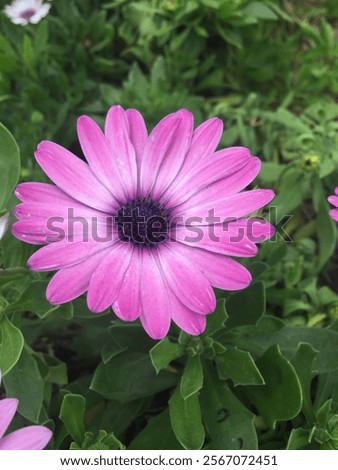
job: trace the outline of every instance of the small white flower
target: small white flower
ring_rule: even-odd
[[[26,24],[30,23],[37,24],[41,19],[47,15],[51,7],[51,3],[43,3],[43,0],[14,0],[11,4],[5,6],[4,10],[5,14],[9,17],[14,24],[26,25]]]
[[[0,217],[0,240],[2,239],[8,227],[9,221],[9,213],[6,213],[6,214]],[[0,376],[1,378],[1,374]]]

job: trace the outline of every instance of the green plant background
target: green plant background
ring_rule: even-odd
[[[255,185],[275,189],[277,196],[273,202],[272,221],[278,223],[284,215],[292,215],[283,229],[289,234],[262,245],[257,258],[243,261],[253,274],[254,281],[248,289],[234,293],[217,291],[217,311],[208,318],[207,331],[199,337],[191,337],[172,325],[169,336],[158,343],[148,337],[138,323],[122,324],[110,311],[96,316],[89,312],[84,299],[54,308],[44,298],[49,275],[29,272],[24,265],[35,248],[17,241],[9,231],[0,243],[0,367],[3,377],[0,393],[20,399],[20,407],[11,429],[31,423],[45,424],[55,431],[51,449],[338,449],[338,288],[337,225],[329,218],[327,198],[338,184],[337,117],[337,37],[338,3],[334,0],[258,0],[144,0],[136,1],[54,0],[49,16],[36,25],[14,26],[2,12],[0,16],[0,163],[0,216],[17,203],[11,192],[18,181],[45,180],[32,155],[40,139],[52,139],[79,154],[75,128],[77,116],[87,113],[101,123],[109,106],[116,103],[141,110],[150,129],[163,116],[184,106],[192,111],[197,123],[211,116],[219,116],[225,123],[221,146],[245,145],[262,158],[263,167]]]

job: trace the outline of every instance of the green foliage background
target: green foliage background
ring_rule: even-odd
[[[138,323],[123,324],[110,312],[93,316],[82,299],[54,308],[44,298],[49,275],[29,272],[24,265],[34,247],[19,242],[8,232],[0,244],[0,367],[4,377],[1,392],[20,400],[19,413],[11,428],[30,423],[45,424],[55,431],[51,449],[338,449],[338,288],[337,225],[329,218],[326,198],[338,184],[337,117],[337,41],[338,3],[334,0],[188,0],[144,0],[136,1],[54,0],[50,15],[37,25],[16,26],[0,13],[0,120],[5,127],[0,127],[0,215],[16,205],[12,192],[17,181],[44,180],[44,176],[31,157],[40,139],[51,139],[79,153],[75,126],[78,115],[86,113],[101,123],[109,106],[116,103],[141,110],[150,128],[164,115],[185,106],[193,112],[198,123],[211,116],[219,116],[226,124],[221,146],[245,145],[263,160],[263,168],[256,185],[275,189],[277,196],[270,211],[271,221],[277,223],[286,215],[292,215],[283,229],[288,233],[262,245],[257,259],[244,260],[255,280],[247,290],[234,293],[218,291],[217,311],[209,317],[207,331],[199,337],[190,337],[173,326],[168,337],[158,343],[148,338]],[[6,128],[13,134],[21,152],[21,170],[18,147]]]

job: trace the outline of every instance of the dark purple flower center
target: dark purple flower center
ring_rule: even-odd
[[[144,247],[154,247],[166,240],[168,236],[168,223],[169,211],[159,203],[148,198],[138,198],[127,203],[120,207],[115,218],[116,223],[120,240],[124,242],[129,242],[137,246]]]
[[[20,18],[22,18],[28,21],[35,15],[36,11],[37,10],[33,8],[29,8],[25,10],[24,10],[19,14]]]

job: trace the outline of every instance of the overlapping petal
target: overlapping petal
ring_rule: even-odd
[[[39,144],[35,156],[37,161],[41,167],[48,176],[60,189],[73,198],[89,206],[102,211],[111,213],[115,210],[116,204],[112,195],[98,180],[87,164],[70,152],[54,142],[44,141]]]

